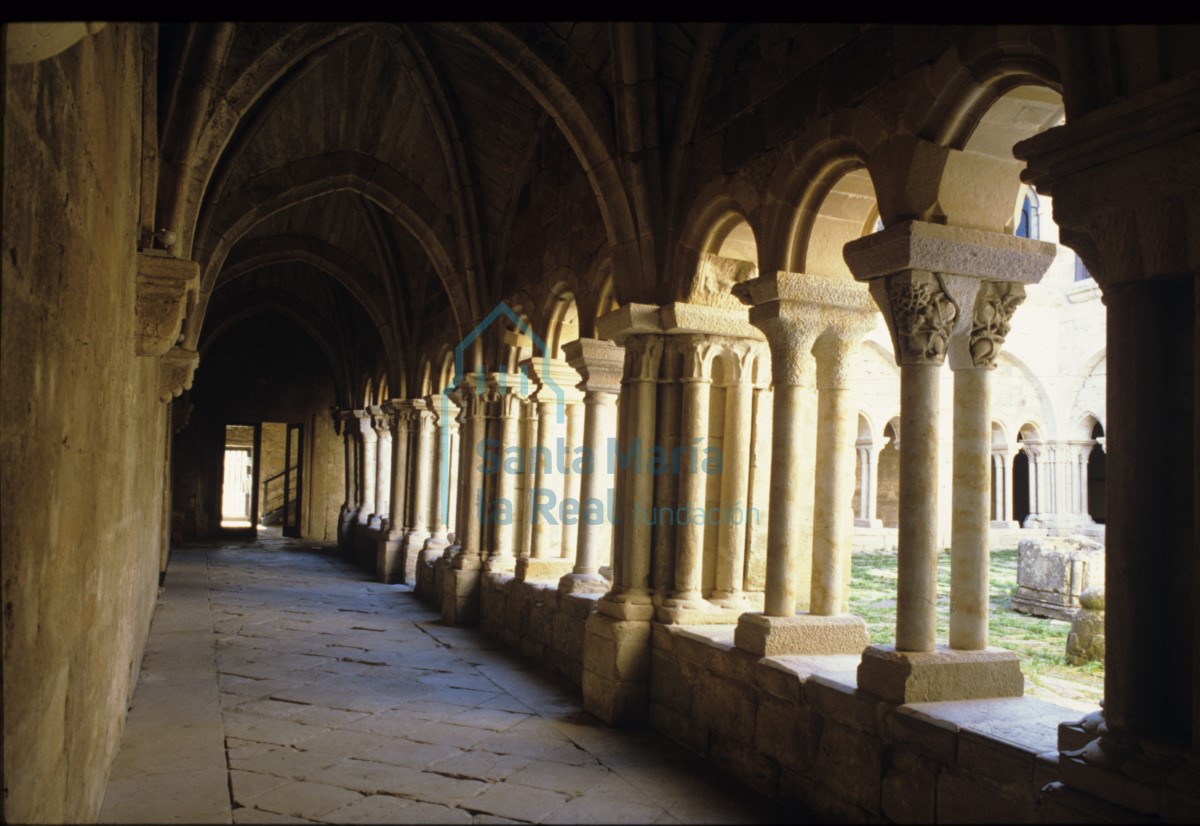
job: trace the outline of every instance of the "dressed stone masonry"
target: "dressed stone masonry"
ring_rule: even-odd
[[[1019,284],[1038,282],[1053,259],[1054,245],[996,233],[908,220],[847,244],[843,256],[857,280],[866,282],[888,325],[901,374],[900,430],[905,435],[900,457],[896,645],[872,646],[865,651],[858,672],[859,686],[897,703],[1023,695],[1023,679],[1015,653],[986,647],[991,433],[987,377],[1021,294]],[[952,587],[950,648],[936,644],[938,373],[948,353],[955,373],[954,472],[951,573]]]

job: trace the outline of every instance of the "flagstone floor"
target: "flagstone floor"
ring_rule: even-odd
[[[102,823],[268,823],[781,823],[807,819],[806,814],[782,810],[652,732],[614,731],[581,710],[576,687],[473,630],[448,627],[404,586],[378,584],[327,547],[267,534],[255,542],[226,542],[174,551],[101,814]]]

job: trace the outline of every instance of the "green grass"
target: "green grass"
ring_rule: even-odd
[[[1029,695],[1064,698],[1090,703],[1102,696],[1104,671],[1102,663],[1092,663],[1079,667],[1070,665],[1065,656],[1066,640],[1070,630],[1070,622],[1026,615],[1012,610],[1012,596],[1016,588],[1017,550],[998,550],[991,553],[989,645],[1014,650],[1020,657]],[[894,551],[855,552],[852,558],[851,611],[866,620],[872,644],[894,643],[897,557]],[[948,638],[950,553],[939,553],[937,621],[938,641],[944,643]]]

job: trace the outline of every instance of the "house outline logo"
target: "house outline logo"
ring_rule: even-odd
[[[504,301],[500,301],[486,317],[480,321],[454,348],[455,372],[450,387],[443,390],[439,395],[439,420],[444,422],[449,414],[450,399],[447,390],[458,388],[465,377],[464,356],[466,349],[502,315],[511,320],[519,332],[529,337],[542,358],[542,385],[550,390],[555,396],[556,419],[559,424],[565,423],[565,394],[549,371],[551,357],[545,343],[533,330],[530,324],[519,315]],[[449,443],[450,433],[449,428],[440,428],[439,455],[440,470],[439,479],[439,507],[441,511],[441,522],[450,530],[454,527],[449,524],[450,456]],[[476,392],[481,395],[485,392],[486,373],[480,370],[476,375]],[[526,392],[529,382],[527,368],[519,368],[521,390]],[[499,388],[504,389],[508,383],[506,365],[501,365],[499,372]]]

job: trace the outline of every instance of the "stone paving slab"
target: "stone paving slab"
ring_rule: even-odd
[[[307,543],[265,537],[254,543],[221,543],[175,552],[102,814],[104,822],[365,823],[780,823],[795,820],[787,812],[722,777],[719,772],[650,732],[616,732],[581,711],[577,688],[472,630],[447,626],[402,586],[380,584],[332,552]],[[161,736],[179,721],[186,721],[187,736]]]

